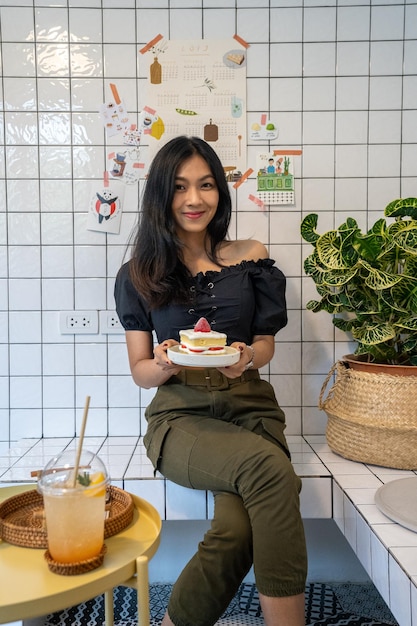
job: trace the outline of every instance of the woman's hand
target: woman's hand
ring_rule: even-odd
[[[168,347],[178,344],[177,342],[169,339],[154,347],[152,333],[143,331],[126,331],[126,340],[128,351],[130,368],[134,382],[139,386],[146,388],[157,387],[163,384],[173,375],[178,373],[181,369],[181,367],[172,363],[167,356]]]
[[[154,360],[157,366],[161,368],[162,371],[167,372],[173,375],[178,373],[182,368],[171,361],[168,357],[167,352],[168,348],[179,344],[176,340],[169,339],[155,346],[153,352],[154,356]]]
[[[241,376],[243,372],[247,370],[247,365],[251,362],[254,354],[254,348],[242,342],[233,342],[230,347],[234,348],[240,352],[240,358],[238,362],[233,365],[220,368],[216,368],[227,377],[230,378],[237,378]]]
[[[269,363],[274,353],[274,336],[270,335],[254,335],[251,346],[243,342],[234,342],[230,346],[240,351],[240,358],[238,362],[233,365],[216,369],[229,378],[237,378],[243,374],[246,370],[248,365],[252,362],[249,369],[258,369]]]

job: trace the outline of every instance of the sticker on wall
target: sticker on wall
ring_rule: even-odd
[[[120,226],[122,211],[122,206],[125,187],[120,181],[108,181],[108,173],[105,171],[104,180],[101,185],[94,184],[91,197],[88,216],[87,225],[88,230],[98,231],[108,233],[118,234],[120,230]]]
[[[110,137],[126,131],[130,127],[129,116],[126,108],[119,95],[116,85],[110,83],[110,86],[114,100],[109,101],[100,106],[99,111],[102,120],[106,130],[107,136]]]
[[[156,35],[149,43],[140,50],[141,54],[148,52],[151,52],[154,61],[150,64],[149,71],[149,79],[151,84],[158,85],[162,83],[163,77],[163,70],[160,61],[161,56],[167,51],[168,44],[161,34]]]
[[[262,114],[259,122],[254,122],[251,127],[249,137],[252,140],[273,140],[277,139],[278,135],[278,129],[275,123],[269,119],[266,114]]]
[[[111,178],[116,178],[125,183],[126,184],[132,184],[139,181],[140,174],[140,170],[144,168],[144,164],[140,160],[140,151],[138,147],[135,146],[123,149],[121,148],[115,152],[108,153],[108,173]]]
[[[291,205],[295,203],[294,186],[294,178],[293,159],[294,153],[301,154],[301,151],[297,151],[291,150],[287,152],[280,150],[267,153],[258,154],[257,169],[257,195],[260,200],[267,204],[274,204]]]

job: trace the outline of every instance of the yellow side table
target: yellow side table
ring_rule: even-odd
[[[138,626],[149,626],[149,596],[148,561],[155,553],[159,545],[161,528],[161,519],[155,508],[146,501],[136,496],[132,496],[135,507],[133,521],[128,527],[119,533],[105,540],[107,551],[102,565],[93,571],[79,575],[65,576],[53,573],[49,570],[44,557],[45,549],[27,548],[12,545],[0,540],[0,623],[34,618],[70,607],[104,593],[105,597],[105,618],[107,626],[113,626],[113,588],[120,585],[136,588],[138,593]],[[31,485],[0,488],[0,502],[10,497],[35,487]]]

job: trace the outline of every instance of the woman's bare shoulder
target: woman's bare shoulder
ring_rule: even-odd
[[[222,261],[229,265],[235,264],[245,260],[250,261],[250,260],[257,261],[261,259],[269,258],[269,254],[267,249],[264,244],[256,240],[249,239],[247,240],[238,240],[225,242],[221,249],[221,253]]]

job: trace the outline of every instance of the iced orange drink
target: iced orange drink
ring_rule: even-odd
[[[61,466],[64,460],[61,456],[56,459],[55,469],[45,468],[39,481],[39,488],[43,495],[44,502],[49,553],[56,562],[63,563],[75,563],[89,559],[98,555],[102,549],[104,538],[105,500],[106,486],[109,481],[104,467],[97,469],[99,459],[95,454],[86,452],[82,454],[79,470],[74,480],[73,454],[72,463]]]

